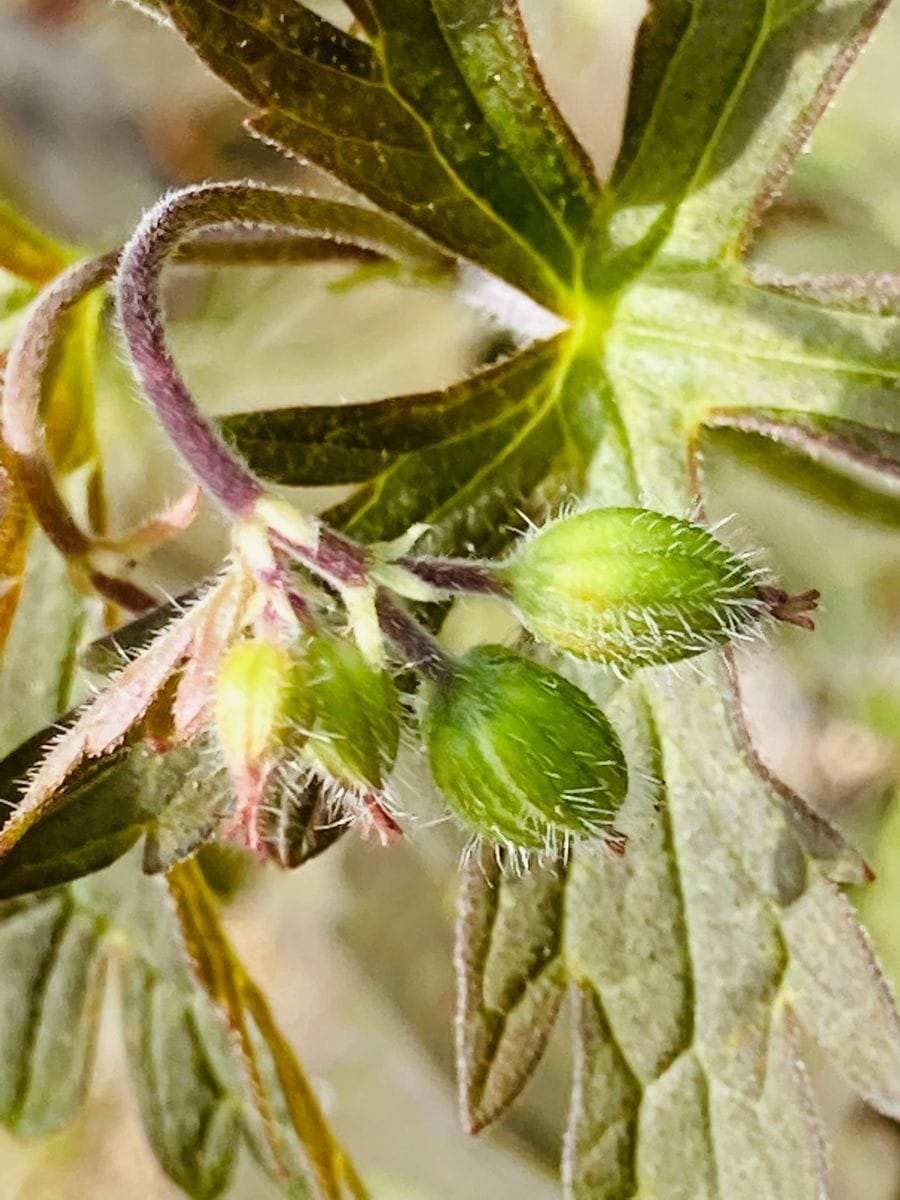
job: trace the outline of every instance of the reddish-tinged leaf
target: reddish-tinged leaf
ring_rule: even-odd
[[[126,665],[55,744],[28,783],[10,819],[0,833],[0,857],[9,851],[31,826],[38,820],[56,792],[82,761],[107,754],[121,743],[129,731],[146,713],[153,701],[188,651],[193,637],[193,624],[187,617],[158,638],[154,645],[137,659]]]

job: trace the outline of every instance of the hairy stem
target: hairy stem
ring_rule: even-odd
[[[15,464],[25,492],[39,522],[56,548],[66,556],[78,556],[90,549],[91,541],[72,516],[56,485],[47,452],[40,414],[42,384],[61,318],[90,292],[113,277],[118,257],[118,249],[65,270],[36,300],[10,351],[5,374],[2,402],[3,435],[15,459]]]
[[[461,559],[442,559],[420,558],[404,556],[396,560],[396,564],[441,591],[504,596],[508,593],[505,585],[495,576],[490,564],[474,562]]]
[[[385,635],[405,656],[409,666],[436,684],[447,684],[453,677],[453,662],[432,636],[399,605],[385,589],[379,589],[376,599],[376,611],[380,627]]]
[[[395,222],[357,206],[250,184],[222,184],[195,187],[165,198],[147,213],[123,252],[119,273],[118,299],[120,319],[134,367],[165,431],[196,477],[233,518],[248,518],[265,491],[262,484],[224,443],[199,410],[169,352],[165,336],[160,294],[161,273],[167,260],[178,253],[184,241],[215,228],[243,235],[285,230],[328,237],[340,242],[353,242],[377,251],[387,250],[418,262],[435,258],[424,243]]]

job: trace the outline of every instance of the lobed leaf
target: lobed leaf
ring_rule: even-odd
[[[109,866],[144,837],[144,870],[152,874],[166,869],[213,835],[231,807],[231,793],[223,771],[210,768],[208,750],[196,743],[161,753],[140,742],[128,741],[100,759],[82,763],[55,794],[39,820],[21,834],[0,861],[0,899],[6,899],[66,883]],[[21,781],[46,754],[48,735],[44,732],[31,738],[0,763],[0,803],[11,814],[18,800]]]
[[[477,262],[552,308],[560,307],[578,272],[578,243],[600,191],[579,147],[553,108],[548,106],[513,5],[496,0],[481,0],[473,9],[427,0],[406,0],[401,4],[367,3],[362,23],[372,36],[369,43],[345,33],[302,5],[287,6],[283,0],[164,0],[170,19],[208,65],[262,113],[249,122],[254,133],[323,167],[385,209],[409,221],[451,252]],[[536,105],[550,120],[533,121]]]
[[[341,1148],[335,1141],[293,1051],[278,1030],[264,996],[249,977],[226,940],[209,891],[196,864],[187,863],[173,869],[168,877],[184,942],[199,983],[232,1030],[259,1118],[259,1127],[251,1133],[273,1175],[296,1179],[309,1172],[316,1181],[320,1194],[328,1200],[342,1200],[343,1196],[366,1200],[367,1193]]]
[[[600,228],[594,282],[605,291],[614,279],[655,257],[701,265],[737,258],[828,103],[885,8],[886,0],[757,0],[725,6],[713,0],[653,0],[638,35],[623,141],[610,184],[610,217]]]
[[[81,911],[74,897],[67,891],[53,891],[23,902],[0,904],[0,949],[4,965],[0,987],[0,1120],[8,1128],[24,1136],[37,1136],[60,1128],[74,1116],[84,1101],[93,1062],[105,969],[102,933],[90,915]]]
[[[900,431],[900,407],[897,402],[900,373],[900,319],[889,306],[848,302],[845,295],[829,299],[827,290],[768,286],[738,272],[710,271],[649,273],[624,295],[606,339],[606,365],[618,410],[627,429],[638,477],[653,481],[652,503],[684,510],[684,478],[693,437],[700,426],[712,419],[722,427],[730,410],[789,409],[813,420],[836,418],[891,434]],[[674,479],[671,493],[663,485],[668,477]]]
[[[507,1108],[524,1086],[542,1055],[562,1001],[565,982],[560,943],[565,867],[554,865],[517,878],[505,875],[493,850],[485,849],[467,867],[460,898],[456,959],[458,987],[457,1048],[461,1109],[464,1123],[471,1134],[479,1131]]]
[[[567,1150],[567,1175],[573,1196],[703,1196],[711,1199],[820,1197],[824,1184],[821,1146],[796,1050],[793,1016],[833,1053],[839,1068],[889,1113],[900,1099],[895,1065],[900,1033],[875,962],[865,954],[858,924],[822,903],[823,871],[797,839],[799,828],[768,783],[748,770],[722,697],[728,683],[715,671],[707,677],[681,678],[674,690],[659,672],[631,686],[611,710],[626,735],[631,759],[648,777],[664,781],[664,794],[632,797],[621,815],[633,841],[622,860],[605,861],[588,851],[577,854],[567,883],[565,956],[568,969],[579,985],[575,1094]],[[831,1005],[845,1006],[845,1012],[869,1012],[875,1039],[840,1039]],[[882,1057],[883,1070],[870,1065],[870,1055]]]
[[[458,256],[469,258],[557,311],[569,311],[586,261],[589,292],[575,330],[439,396],[409,397],[371,407],[234,418],[230,433],[282,480],[363,483],[331,518],[366,540],[393,537],[415,522],[431,522],[436,546],[488,545],[518,500],[573,483],[602,503],[643,503],[686,516],[697,503],[695,440],[704,423],[723,414],[791,409],[807,449],[820,422],[852,422],[858,445],[899,433],[897,327],[890,284],[830,286],[753,277],[737,262],[754,224],[884,5],[882,0],[760,0],[729,6],[710,0],[655,0],[640,34],[623,146],[608,196],[602,197],[553,109],[543,123],[523,116],[542,90],[510,6],[487,0],[357,0],[350,6],[368,40],[344,34],[302,5],[269,0],[163,0],[173,20],[209,65],[259,109],[255,130],[321,165]],[[797,1052],[798,1025],[818,1039],[858,1090],[893,1117],[900,1106],[900,1027],[876,965],[831,880],[864,876],[860,860],[741,745],[723,664],[709,657],[692,677],[655,672],[628,686],[610,708],[627,746],[635,786],[623,810],[631,845],[620,860],[581,846],[568,869],[510,881],[490,866],[467,881],[457,954],[461,972],[460,1048],[464,1109],[474,1128],[496,1117],[522,1087],[542,1050],[567,976],[576,995],[576,1080],[566,1158],[568,1187],[574,1196],[809,1199],[824,1191],[821,1144]],[[265,1162],[284,1151],[285,1062],[270,1051],[241,975],[205,918],[189,938],[200,979],[230,1020],[264,1112],[253,1137]],[[332,1163],[327,1140],[315,1136],[313,1163]],[[851,1031],[847,1013],[866,1015]]]
[[[297,1155],[261,1156],[277,1181],[299,1197],[365,1200],[366,1193],[329,1131],[297,1063],[259,993],[229,945],[195,867],[177,867],[171,878],[181,931],[157,881],[142,880],[130,858],[115,867],[68,886],[0,905],[0,940],[5,966],[0,993],[0,1122],[21,1134],[32,1137],[60,1127],[73,1117],[85,1098],[93,1065],[105,973],[112,962],[121,973],[124,1035],[133,1079],[147,1136],[163,1170],[191,1197],[212,1200],[228,1187],[243,1138],[258,1150],[260,1139],[286,1136],[291,1127],[313,1161],[314,1173]],[[223,1012],[215,983],[240,995],[261,1045],[254,1053],[271,1056],[255,1081],[249,1077],[243,1049],[232,1042],[229,1012]],[[334,1190],[319,1167],[330,1163],[345,1190]],[[184,954],[183,935],[192,954],[201,987],[193,980]],[[282,1089],[277,1106],[272,1101],[270,1069]],[[276,1133],[275,1118],[286,1122]]]

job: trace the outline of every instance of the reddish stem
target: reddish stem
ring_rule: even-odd
[[[508,590],[495,575],[490,566],[461,559],[443,559],[421,558],[404,556],[396,560],[397,564],[424,581],[443,591],[505,596]]]
[[[759,585],[756,592],[777,620],[811,631],[815,629],[815,622],[806,614],[817,609],[821,593],[815,588],[799,594],[790,594],[779,588],[767,585]]]
[[[42,384],[60,322],[65,314],[91,291],[111,278],[118,259],[118,249],[65,270],[37,298],[10,351],[6,367],[2,403],[3,435],[14,457],[19,478],[39,522],[56,548],[66,556],[79,556],[89,550],[92,543],[72,516],[56,485],[47,453],[40,414]]]

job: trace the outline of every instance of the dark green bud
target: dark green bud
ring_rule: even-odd
[[[496,568],[496,576],[504,583],[525,627],[535,638],[571,653],[628,672],[640,666],[678,661],[747,634],[769,609],[758,590],[758,571],[703,527],[686,520],[638,508],[611,507],[592,510],[556,521],[523,542],[510,559]]]
[[[584,692],[559,675],[500,646],[478,646],[460,659],[449,684],[429,687],[425,731],[433,777],[451,807],[473,832],[497,843],[537,850],[564,844],[568,837],[585,838],[608,832],[627,792],[628,772],[620,743],[609,721]]]
[[[388,675],[369,663],[352,639],[326,634],[309,639],[306,655],[306,671],[315,706],[311,735],[306,745],[307,752],[335,780],[348,785],[377,791],[382,788],[385,775],[393,765],[398,750],[400,729],[399,702],[394,684]]]

